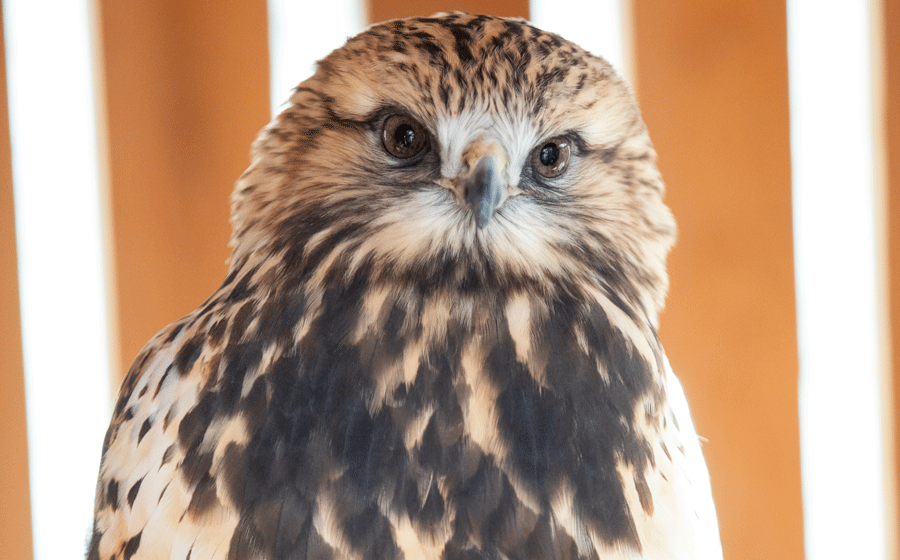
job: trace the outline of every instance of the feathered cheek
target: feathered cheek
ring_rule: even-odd
[[[514,273],[529,276],[542,273],[551,275],[565,273],[567,263],[564,259],[560,259],[559,248],[572,244],[573,240],[568,228],[563,225],[563,219],[555,216],[542,204],[527,195],[521,195],[509,201],[498,213],[498,217],[484,233],[483,240],[492,259],[498,264]]]
[[[412,190],[405,196],[399,198],[372,223],[361,248],[369,254],[382,255],[399,264],[424,260],[441,253],[458,254],[471,243],[475,230],[467,214],[467,209],[447,191],[437,186],[427,186]]]

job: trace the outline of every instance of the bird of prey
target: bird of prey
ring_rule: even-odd
[[[103,446],[89,559],[306,559],[389,560],[440,559],[721,559],[721,549],[708,475],[681,387],[672,374],[656,331],[668,284],[665,261],[676,234],[654,152],[631,89],[605,60],[522,20],[454,13],[391,21],[370,27],[319,62],[315,74],[296,88],[287,107],[262,131],[233,194],[231,256],[225,281],[198,309],[162,330],[139,354],[124,381]]]

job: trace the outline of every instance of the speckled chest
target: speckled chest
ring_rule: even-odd
[[[264,550],[318,546],[338,558],[340,549],[377,552],[379,558],[402,557],[402,529],[407,523],[416,535],[430,535],[450,559],[473,546],[525,558],[529,547],[563,547],[557,557],[579,557],[573,538],[551,530],[564,508],[574,510],[586,526],[608,544],[639,545],[622,474],[623,464],[640,476],[653,461],[652,443],[641,429],[661,396],[651,361],[641,354],[623,326],[599,302],[560,296],[544,301],[523,293],[502,294],[432,292],[417,286],[398,288],[357,279],[328,289],[299,290],[256,301],[237,279],[229,293],[208,307],[209,318],[223,305],[229,306],[228,320],[205,318],[202,308],[192,324],[169,333],[177,349],[172,374],[189,378],[205,371],[194,405],[177,421],[182,476],[193,493],[191,514],[201,517],[226,503],[240,513],[230,546],[250,557]],[[222,447],[208,445],[237,421],[245,436]],[[634,482],[643,506],[653,509],[649,491],[636,475]],[[272,516],[272,507],[292,514]]]

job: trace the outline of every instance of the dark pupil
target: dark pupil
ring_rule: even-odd
[[[395,139],[399,145],[404,148],[408,148],[412,146],[415,140],[415,132],[411,126],[407,124],[399,125],[395,132]]]
[[[541,164],[547,166],[552,166],[559,160],[559,148],[556,144],[550,143],[541,148],[539,157]]]

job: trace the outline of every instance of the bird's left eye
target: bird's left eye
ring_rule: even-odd
[[[406,115],[391,115],[384,121],[382,135],[383,144],[386,151],[391,155],[400,159],[409,159],[421,153],[428,146],[428,134],[424,126],[414,119]]]
[[[536,171],[544,177],[551,178],[558,177],[567,169],[570,157],[570,144],[569,140],[563,137],[557,137],[546,141],[537,147],[532,154],[532,163]]]

